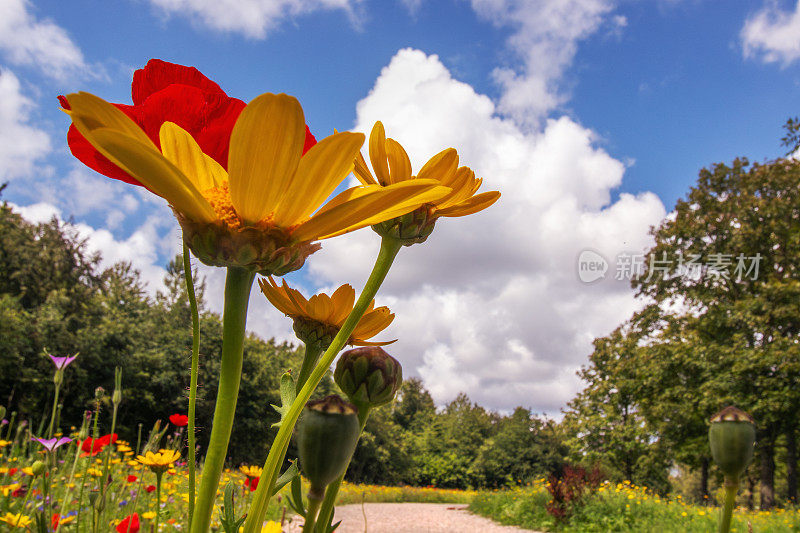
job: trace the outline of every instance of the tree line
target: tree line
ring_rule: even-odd
[[[439,409],[418,378],[405,381],[396,400],[372,414],[347,475],[351,481],[461,488],[513,486],[560,472],[567,463],[600,468],[611,481],[629,480],[664,494],[691,479],[696,500],[711,501],[721,478],[711,463],[707,440],[708,418],[731,403],[755,416],[758,428],[756,461],[747,470],[744,503],[764,508],[795,502],[798,494],[797,447],[800,400],[800,164],[790,156],[757,164],[742,158],[701,169],[697,182],[652,232],[654,243],[631,282],[642,308],[609,335],[596,339],[588,362],[579,373],[587,386],[564,408],[563,419],[555,423],[520,406],[507,415],[488,411],[463,394]],[[90,408],[95,386],[112,387],[114,366],[123,367],[125,392],[119,420],[120,433],[131,440],[141,422],[145,428],[175,412],[185,412],[191,328],[180,257],[169,263],[163,292],[149,298],[137,271],[124,262],[103,270],[69,224],[57,221],[30,225],[4,204],[0,211],[0,404],[33,421],[44,419],[52,397],[52,367],[44,352],[62,355],[80,352],[79,360],[66,374],[62,420],[77,424],[84,409]],[[252,444],[269,442],[277,416],[269,404],[278,404],[278,378],[285,369],[298,370],[303,348],[250,335],[245,344],[243,379],[230,451],[230,463],[262,463],[266,450]],[[197,288],[201,307],[201,397],[198,403],[199,444],[204,448],[212,415],[221,338],[221,318],[204,307],[202,280]],[[793,152],[800,143],[800,121],[788,122],[785,142]],[[327,378],[316,393],[321,396],[337,389]]]

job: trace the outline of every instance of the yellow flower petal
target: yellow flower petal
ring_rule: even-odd
[[[188,178],[192,181],[198,191],[205,191],[210,188],[221,186],[228,178],[227,173],[219,163],[209,156],[203,153],[200,147],[192,136],[178,125],[171,122],[164,122],[161,127],[159,136],[162,154],[179,169]]]
[[[412,180],[384,187],[362,187],[357,191],[345,191],[338,196],[348,197],[343,201],[338,201],[336,197],[307,221],[299,225],[292,234],[293,239],[299,242],[326,238],[358,229],[409,212],[423,204],[434,201],[448,193],[451,189],[432,185],[430,180]]]
[[[386,139],[386,149],[388,161],[390,169],[390,183],[396,183],[411,179],[412,175],[412,168],[410,160],[406,152],[400,144],[392,138]]]
[[[382,185],[387,185],[391,183],[389,171],[387,163],[385,130],[382,123],[378,120],[374,125],[369,138],[369,155],[372,166],[378,181]]]
[[[229,184],[232,202],[239,216],[248,223],[255,223],[264,219],[277,208],[290,184],[301,157],[305,138],[305,123],[302,109],[296,98],[283,94],[276,95],[268,93],[255,98],[243,109],[232,131],[229,155]]]
[[[314,319],[320,322],[329,322],[334,309],[331,303],[329,295],[324,294],[318,294],[309,298],[308,302],[309,316]]]
[[[67,113],[71,116],[76,127],[82,135],[86,136],[85,132],[104,127],[124,133],[151,148],[157,149],[145,132],[129,117],[117,107],[94,95],[84,92],[68,94],[66,98],[71,108]]]
[[[351,285],[345,284],[336,289],[331,296],[331,300],[334,307],[337,311],[331,318],[332,323],[337,324],[342,324],[353,307],[355,300],[355,290]]]
[[[196,222],[213,222],[216,217],[212,207],[183,173],[157,151],[121,132],[104,128],[90,131],[86,137],[95,147],[106,153],[112,161],[134,177],[156,194],[166,199],[175,209]]]
[[[441,210],[437,210],[436,213],[438,216],[451,217],[457,217],[464,216],[478,212],[490,206],[498,200],[501,194],[497,191],[490,191],[472,197],[458,205]]]
[[[458,167],[458,155],[456,150],[452,148],[448,148],[433,156],[422,168],[416,176],[420,179],[435,179],[445,184],[451,179]]]
[[[353,169],[354,159],[364,141],[364,135],[360,133],[342,132],[327,137],[316,144],[301,158],[293,180],[284,194],[284,199],[274,213],[274,223],[280,226],[287,227],[303,220],[316,210]]]
[[[359,150],[354,161],[354,174],[361,183],[365,185],[373,185],[377,183],[373,176],[372,176],[361,152]]]

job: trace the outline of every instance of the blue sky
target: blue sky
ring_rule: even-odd
[[[34,221],[54,214],[75,220],[92,247],[112,261],[131,260],[156,291],[167,259],[178,249],[177,227],[164,203],[130,187],[99,177],[74,162],[66,147],[67,117],[58,110],[55,95],[85,89],[113,102],[129,102],[131,73],[153,57],[197,67],[231,94],[246,101],[263,92],[285,92],[297,96],[318,139],[336,128],[367,131],[378,118],[409,151],[416,168],[435,152],[452,145],[484,180],[484,190],[500,189],[504,199],[484,214],[441,222],[432,241],[407,251],[380,294],[399,316],[388,334],[409,375],[421,375],[440,403],[463,391],[492,408],[509,409],[519,404],[553,415],[581,385],[573,373],[587,359],[593,337],[608,333],[638,306],[626,282],[608,280],[589,286],[575,278],[575,257],[588,247],[610,258],[623,251],[647,249],[649,225],[656,224],[692,186],[701,167],[742,155],[759,162],[781,156],[781,124],[799,111],[800,5],[792,2],[669,0],[641,2],[605,0],[410,0],[391,2],[368,0],[128,0],[116,2],[27,0],[0,0],[0,143],[0,181],[11,182],[3,196]],[[293,280],[309,293],[348,282],[360,288],[373,255],[374,237],[367,230],[329,242]],[[290,339],[290,323],[254,296],[249,328],[263,335]],[[222,273],[207,268],[212,308],[217,309]]]

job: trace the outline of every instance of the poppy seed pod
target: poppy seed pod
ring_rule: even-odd
[[[343,353],[338,361],[334,374],[334,379],[336,383],[352,402],[360,408],[381,406],[393,400],[402,381],[402,368],[399,362],[380,347],[374,346],[353,349]]]
[[[308,402],[303,416],[297,425],[298,439],[298,453],[301,469],[311,483],[309,498],[320,500],[324,497],[325,488],[344,472],[355,449],[360,433],[360,427],[356,407],[334,394],[321,400]]]
[[[710,421],[709,440],[713,459],[725,476],[727,480],[736,481],[751,461],[753,456],[755,437],[755,425],[752,417],[748,414],[733,406],[728,406],[712,417]]]

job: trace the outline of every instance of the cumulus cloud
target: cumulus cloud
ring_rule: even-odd
[[[780,8],[776,2],[769,0],[763,8],[748,17],[741,31],[744,56],[750,58],[759,58],[768,63],[781,63],[785,66],[800,58],[800,0],[795,6],[794,10],[785,11]]]
[[[9,70],[0,69],[0,181],[6,180],[28,174],[32,171],[35,163],[49,153],[51,148],[49,137],[46,132],[32,125],[31,112],[34,107],[33,101],[23,94],[23,90],[19,79]]]
[[[565,96],[560,93],[558,83],[575,56],[580,41],[595,33],[602,26],[605,16],[613,10],[613,0],[471,0],[471,5],[479,16],[499,27],[509,27],[513,31],[506,44],[518,60],[518,66],[496,68],[493,73],[494,79],[503,88],[498,109],[524,124],[535,125],[554,108],[565,101]],[[625,17],[612,17],[613,31],[619,32],[627,23]]]
[[[79,48],[71,39],[65,30],[50,20],[37,18],[33,13],[33,5],[27,0],[3,0],[0,4],[0,50],[7,61],[16,65],[37,67],[46,75],[59,80],[66,79],[73,75],[87,73],[89,69]]]
[[[235,32],[254,39],[262,39],[281,22],[288,18],[302,16],[318,10],[337,10],[344,11],[354,24],[358,24],[357,9],[361,0],[150,0],[150,3],[168,15],[180,15],[201,23],[207,27],[220,32]]]
[[[577,274],[577,256],[588,247],[611,259],[621,252],[642,252],[651,242],[647,231],[666,214],[661,201],[652,193],[611,195],[622,180],[626,166],[598,147],[595,134],[567,117],[548,120],[539,131],[522,130],[512,119],[501,117],[492,101],[453,77],[436,56],[408,49],[398,52],[379,77],[369,95],[358,104],[356,130],[368,132],[375,120],[382,119],[388,135],[399,141],[410,154],[415,172],[431,155],[450,145],[458,148],[461,161],[485,179],[482,190],[501,190],[501,200],[485,211],[462,219],[442,219],[426,244],[403,248],[379,296],[379,304],[388,304],[398,315],[387,334],[400,339],[390,350],[403,361],[408,375],[420,375],[440,403],[463,391],[482,404],[503,409],[523,405],[554,414],[581,386],[575,372],[591,351],[593,338],[606,334],[627,318],[637,305],[627,282],[608,279],[591,284],[580,283]],[[367,276],[378,247],[378,238],[371,231],[362,231],[326,242],[322,250],[310,258],[310,271],[324,283],[337,284],[347,282],[360,286]]]

